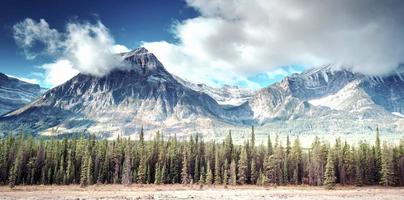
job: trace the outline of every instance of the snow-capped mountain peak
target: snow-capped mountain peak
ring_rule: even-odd
[[[114,137],[119,134],[127,135],[136,134],[142,125],[149,132],[161,131],[168,134],[174,132],[178,135],[200,134],[207,138],[220,137],[231,129],[235,136],[243,137],[245,128],[255,124],[257,135],[266,134],[268,130],[281,134],[325,134],[336,133],[343,134],[366,133],[373,131],[372,127],[377,125],[387,131],[394,132],[404,131],[404,119],[396,113],[404,113],[404,81],[397,73],[382,77],[371,77],[332,65],[324,66],[286,77],[282,81],[256,91],[225,85],[220,88],[211,87],[205,84],[191,82],[170,74],[153,54],[142,47],[126,53],[120,54],[125,61],[123,68],[119,68],[102,77],[80,74],[63,84],[50,90],[39,98],[27,105],[0,118],[0,131],[19,132],[23,131],[34,134],[48,134],[93,133],[105,137]]]

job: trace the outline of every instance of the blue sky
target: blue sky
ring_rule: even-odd
[[[51,56],[39,56],[34,59],[27,59],[22,49],[17,46],[13,38],[13,25],[18,23],[27,18],[35,20],[45,19],[52,29],[63,30],[69,21],[88,21],[94,24],[98,19],[107,27],[117,43],[124,45],[131,49],[135,48],[141,45],[145,42],[164,41],[171,43],[176,43],[178,39],[172,30],[174,25],[186,19],[191,19],[200,15],[196,9],[187,5],[185,1],[179,0],[175,1],[159,0],[140,0],[132,1],[128,0],[106,1],[83,1],[75,0],[71,1],[51,0],[45,0],[40,2],[20,0],[6,0],[1,2],[0,13],[0,24],[2,24],[0,34],[0,72],[17,77],[36,80],[44,87],[51,87],[55,86],[44,81],[44,70],[40,67],[46,63],[52,62],[56,59]],[[273,76],[268,76],[267,73],[259,73],[248,76],[246,79],[259,84],[253,88],[263,87],[283,78],[286,74],[280,74]],[[232,83],[243,87],[250,87],[245,81],[235,81]],[[216,87],[226,83],[218,79],[213,79],[208,81],[214,82]]]
[[[13,25],[27,18],[31,18],[35,20],[44,19],[48,22],[51,27],[60,30],[64,29],[68,21],[73,20],[79,20],[92,22],[99,20],[108,28],[115,39],[117,43],[123,44],[129,48],[135,48],[141,45],[141,41],[156,41],[163,40],[175,42],[175,39],[170,30],[173,23],[192,17],[196,16],[197,12],[194,9],[187,6],[184,1],[150,0],[118,0],[114,1],[102,0],[90,0],[86,1],[78,0],[71,0],[67,1],[57,0],[25,1],[27,0],[3,0],[0,4],[0,72],[20,77],[42,79],[38,75],[44,71],[37,67],[47,62],[51,62],[54,58],[45,56],[42,56],[32,60],[27,59],[23,53],[22,49],[17,46],[13,38]]]
[[[227,84],[256,89],[261,88],[280,80],[286,76],[313,67],[330,64],[349,68],[365,74],[378,75],[389,73],[403,62],[404,48],[404,2],[399,0],[389,0],[384,1],[374,0],[309,1],[304,3],[297,3],[293,0],[269,0],[265,1],[255,0],[224,1],[220,0],[121,0],[112,1],[102,0],[44,0],[38,1],[16,0],[3,0],[0,4],[0,72],[29,80],[36,81],[44,87],[53,87],[64,82],[79,72],[95,75],[105,74],[115,67],[103,50],[107,48],[110,55],[113,48],[130,49],[143,46],[156,55],[169,72],[188,80],[216,86]],[[36,54],[41,53],[34,60],[31,53],[37,50]],[[91,49],[92,54],[86,54],[87,49]]]

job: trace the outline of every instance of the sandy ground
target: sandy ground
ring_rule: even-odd
[[[13,189],[3,186],[0,187],[0,199],[29,199],[33,200],[46,199],[115,199],[210,199],[229,199],[233,200],[250,199],[258,200],[263,199],[271,199],[276,200],[280,199],[295,200],[337,200],[341,199],[348,200],[404,200],[404,188],[361,187],[339,187],[335,190],[329,191],[319,187],[310,187],[306,186],[294,187],[290,186],[280,187],[238,186],[225,188],[222,186],[209,187],[205,186],[201,190],[198,185],[189,186],[175,185],[132,185],[127,187],[120,185],[98,185],[81,188],[77,185],[72,185],[68,186],[18,186]]]

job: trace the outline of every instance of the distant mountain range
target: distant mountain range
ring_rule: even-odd
[[[45,92],[45,89],[41,88],[39,85],[35,84],[28,83],[20,80],[16,78],[10,77],[0,72],[0,116],[10,111],[18,109],[24,105],[29,103],[38,97]]]
[[[195,84],[170,74],[153,54],[141,47],[130,52],[122,54],[127,65],[126,69],[118,69],[102,77],[80,74],[63,84],[48,91],[30,103],[0,117],[0,130],[3,134],[21,132],[32,134],[52,135],[82,133],[93,133],[101,137],[114,137],[118,135],[128,135],[137,134],[142,125],[150,134],[156,131],[179,136],[198,133],[207,138],[220,138],[231,129],[236,137],[241,139],[247,135],[252,124],[256,127],[257,137],[266,137],[268,132],[295,135],[336,135],[373,134],[377,126],[383,129],[384,134],[399,138],[404,136],[404,67],[399,68],[389,76],[379,77],[368,76],[331,65],[311,69],[299,74],[294,74],[285,78],[279,82],[257,91],[253,91],[230,86],[215,88],[202,84]],[[2,87],[11,87],[6,83],[2,83]],[[8,110],[14,110],[17,106]]]

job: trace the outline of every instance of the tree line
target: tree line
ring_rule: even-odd
[[[243,145],[234,145],[230,131],[222,142],[204,142],[198,135],[192,136],[186,140],[179,140],[174,136],[165,139],[160,133],[156,133],[153,140],[145,141],[143,129],[135,140],[128,138],[118,138],[114,140],[98,140],[93,136],[85,138],[67,139],[44,139],[21,135],[17,136],[8,136],[0,139],[0,184],[12,186],[23,184],[29,185],[36,184],[79,184],[84,187],[93,184],[120,184],[129,185],[133,183],[142,184],[190,184],[241,185],[246,184],[269,185],[298,185],[303,184],[317,186],[324,186],[332,190],[336,184],[361,186],[366,185],[404,186],[404,139],[397,145],[393,145],[386,142],[381,143],[378,129],[376,135],[376,142],[372,144],[361,142],[354,146],[338,138],[332,146],[316,137],[309,148],[302,148],[297,137],[291,142],[288,136],[285,143],[280,142],[277,135],[273,140],[269,134],[266,144],[255,145],[254,127],[251,128],[251,139],[245,141]]]

